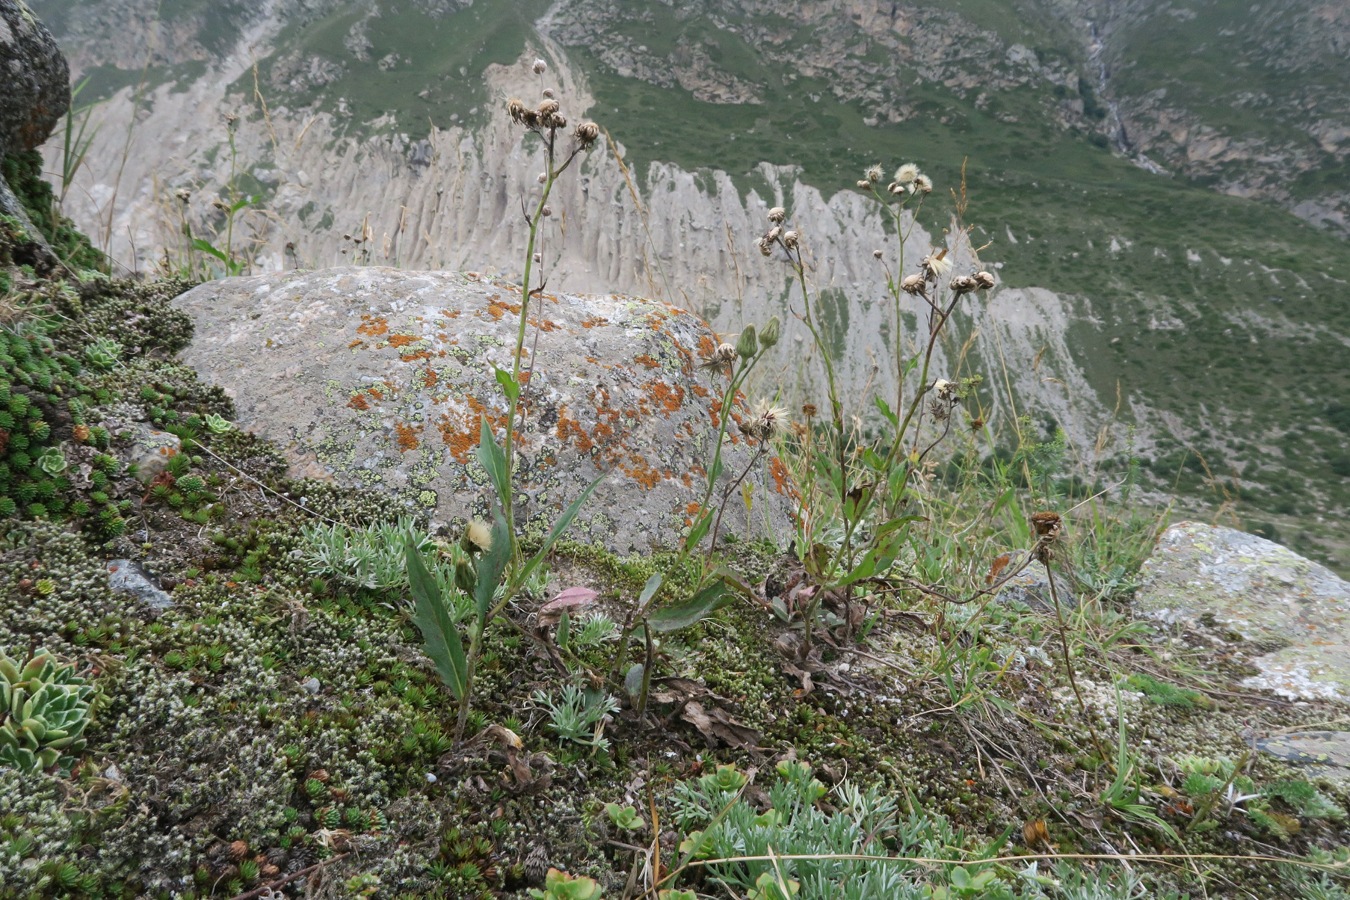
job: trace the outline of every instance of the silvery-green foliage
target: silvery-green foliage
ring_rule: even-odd
[[[961,851],[965,835],[953,830],[945,818],[917,811],[902,817],[894,799],[874,787],[865,789],[846,783],[836,787],[833,810],[825,813],[816,805],[828,791],[804,762],[779,762],[776,779],[768,790],[769,808],[761,812],[739,795],[745,779],[724,766],[694,782],[677,784],[674,801],[676,823],[689,835],[680,848],[703,860],[762,855],[763,860],[707,863],[707,871],[738,895],[754,890],[762,874],[775,872],[801,885],[795,900],[920,900],[941,894],[952,870],[963,869],[973,875],[980,867],[949,866],[945,872],[910,862],[907,857],[964,861],[971,857]],[[1007,885],[996,879],[980,896],[988,898],[1013,897]],[[769,861],[768,856],[816,856],[820,858]],[[831,856],[868,856],[876,859],[838,859]]]
[[[449,612],[455,622],[462,621],[472,604],[454,584],[454,564],[463,551],[455,545],[445,548],[452,558],[445,562],[432,552],[435,542],[412,518],[402,517],[393,523],[380,523],[360,528],[353,528],[337,523],[306,526],[303,532],[304,545],[298,553],[311,574],[337,578],[350,586],[381,591],[408,589],[405,549],[410,540],[428,563],[428,569],[442,596],[463,599],[462,603],[450,604]]]
[[[22,667],[0,649],[0,765],[33,772],[58,766],[67,771],[86,744],[82,735],[90,717],[89,701],[95,690],[74,673],[73,666],[58,666],[55,658],[48,651],[40,650]]]
[[[619,711],[619,705],[614,696],[606,692],[592,689],[584,690],[572,684],[567,684],[562,689],[556,701],[553,696],[543,691],[536,691],[531,698],[535,703],[549,712],[550,718],[549,726],[558,736],[560,740],[568,741],[606,751],[610,744],[603,734],[603,727],[606,721]]]

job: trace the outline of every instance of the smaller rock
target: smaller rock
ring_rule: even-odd
[[[1269,755],[1307,768],[1310,775],[1341,780],[1350,780],[1350,732],[1336,731],[1313,731],[1278,735],[1257,740],[1257,747]]]
[[[321,682],[316,677],[312,677],[301,684],[301,689],[305,692],[312,695],[317,695],[321,689]]]
[[[1133,601],[1138,614],[1191,628],[1215,627],[1225,640],[1234,641],[1260,673],[1242,684],[1296,699],[1344,699],[1350,697],[1350,585],[1328,569],[1268,540],[1228,528],[1186,522],[1168,527],[1141,571],[1141,586]]]
[[[130,594],[155,611],[160,612],[171,608],[175,605],[170,595],[159,588],[154,579],[139,563],[128,559],[113,559],[106,563],[110,587],[116,592]]]
[[[1022,572],[1010,579],[1000,590],[999,597],[1000,601],[1021,603],[1039,612],[1055,613],[1055,601],[1045,567],[1041,562],[1033,560]],[[1054,585],[1061,607],[1065,612],[1078,608],[1078,597],[1069,587],[1070,579],[1061,573],[1057,573]]]

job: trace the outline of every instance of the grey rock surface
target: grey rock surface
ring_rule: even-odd
[[[106,563],[110,587],[116,592],[131,595],[153,610],[162,611],[172,608],[174,604],[170,595],[161,589],[149,573],[137,562],[127,559],[113,559]]]
[[[21,0],[0,0],[0,72],[3,76],[4,91],[0,91],[0,155],[39,147],[50,135],[70,105],[70,77],[67,62],[49,32]]]
[[[1215,628],[1242,648],[1261,673],[1244,681],[1247,686],[1266,689],[1291,698],[1350,698],[1350,585],[1328,569],[1268,540],[1232,529],[1185,521],[1167,528],[1141,573],[1141,586],[1134,600],[1137,612],[1164,622]]]
[[[274,441],[289,457],[292,473],[377,490],[445,521],[484,513],[488,504],[487,476],[474,457],[484,414],[501,441],[507,406],[493,368],[510,369],[518,321],[518,287],[471,273],[411,272],[369,266],[232,279],[200,285],[173,302],[194,321],[195,337],[181,359],[234,398],[238,424]],[[517,527],[543,529],[599,474],[606,477],[574,522],[570,536],[624,554],[674,546],[698,508],[714,438],[722,380],[698,365],[713,346],[713,335],[700,318],[662,303],[626,297],[546,295],[532,301],[526,359],[536,364],[524,394],[526,424],[518,434],[514,479]],[[790,531],[791,483],[782,462],[732,427],[728,431],[721,488],[748,467],[747,490],[735,489],[725,511],[723,534],[784,538]]]
[[[1343,781],[1350,781],[1350,732],[1340,731],[1311,731],[1290,733],[1262,738],[1257,741],[1258,748],[1268,754],[1307,769],[1309,775]]]
[[[0,0],[0,158],[11,153],[36,149],[47,139],[70,105],[70,76],[68,64],[51,35],[22,0]],[[43,255],[52,258],[45,241],[29,221],[21,204],[4,179],[0,176],[0,213],[18,219],[30,239],[41,248]]]

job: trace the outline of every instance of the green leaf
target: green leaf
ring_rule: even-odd
[[[488,473],[501,505],[505,507],[512,495],[510,480],[510,474],[507,470],[505,452],[496,442],[485,414],[481,419],[480,440],[477,456],[480,463]]]
[[[647,624],[655,633],[668,633],[681,630],[694,624],[728,603],[731,599],[725,582],[719,579],[707,585],[686,601],[661,608],[650,615],[647,620]]]
[[[518,382],[510,372],[499,367],[494,367],[497,382],[501,385],[507,397],[511,402],[515,402],[518,398],[520,394],[520,386]]]
[[[410,539],[405,548],[408,574],[414,600],[413,620],[423,637],[424,649],[432,660],[440,677],[457,700],[462,700],[467,689],[468,666],[463,644],[457,628],[450,618],[436,582],[428,570],[414,542]]]
[[[685,550],[689,552],[693,551],[710,529],[714,518],[708,509],[701,509],[700,513],[685,540]]]
[[[491,545],[479,560],[477,568],[474,595],[480,629],[486,627],[488,616],[493,604],[495,592],[501,581],[512,554],[512,536],[499,506],[493,510],[493,524]]]
[[[223,262],[229,263],[227,255],[209,242],[200,238],[193,238],[192,243],[193,249],[206,253]]]
[[[514,580],[516,584],[523,584],[536,568],[542,563],[553,546],[566,530],[594,491],[605,478],[605,474],[601,474],[576,498],[568,506],[555,522],[535,555],[528,560]]]
[[[637,607],[640,616],[657,592],[663,582],[663,576],[659,571],[650,577],[645,584],[639,596]]]

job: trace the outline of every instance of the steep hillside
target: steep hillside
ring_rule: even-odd
[[[1344,238],[1311,227],[1280,207],[1333,227],[1344,213],[1345,67],[1329,62],[1344,44],[1345,16],[1308,0],[1284,0],[1248,18],[1202,0],[1108,4],[979,0],[908,5],[831,0],[787,16],[777,4],[715,0],[673,5],[564,0],[555,3],[293,0],[241,3],[44,0],[34,3],[90,82],[81,99],[107,98],[92,114],[102,125],[67,207],[121,259],[183,265],[182,221],[203,235],[225,223],[211,203],[229,181],[253,198],[235,239],[256,267],[361,262],[519,270],[524,244],[518,203],[533,187],[539,158],[498,111],[507,95],[537,96],[528,61],[542,54],[571,117],[592,116],[613,135],[628,167],[597,151],[561,189],[561,227],[548,234],[545,255],[550,281],[574,289],[657,293],[698,308],[729,332],[784,308],[787,274],[752,248],[768,206],[787,205],[814,252],[851,383],[893,390],[891,318],[877,261],[882,220],[852,186],[867,165],[917,161],[939,184],[907,246],[911,265],[947,226],[963,166],[980,258],[999,273],[1001,289],[971,317],[972,367],[1014,386],[1038,436],[1062,426],[1085,457],[1114,409],[1117,426],[1102,455],[1120,465],[1133,448],[1159,484],[1238,500],[1250,521],[1274,522],[1304,550],[1349,507],[1350,305],[1344,300],[1350,251]],[[784,341],[784,383],[804,395],[817,375]],[[231,155],[223,115],[241,114]]]

